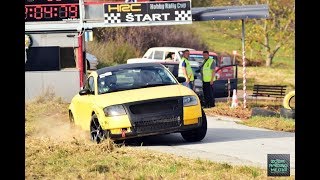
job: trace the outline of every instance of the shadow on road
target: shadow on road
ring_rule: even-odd
[[[194,142],[192,143],[184,141],[180,133],[161,135],[143,137],[130,139],[123,141],[119,141],[116,143],[123,143],[129,146],[157,146],[161,145],[166,146],[175,146],[191,144],[203,144],[223,142],[233,141],[246,140],[254,139],[273,138],[293,137],[296,135],[293,133],[281,132],[269,131],[257,130],[239,129],[233,128],[235,129],[227,128],[208,128],[206,137],[200,142]]]

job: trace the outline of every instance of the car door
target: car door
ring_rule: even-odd
[[[173,74],[176,79],[178,76],[178,72],[179,64],[168,64],[164,63],[163,65]]]
[[[218,73],[220,77],[216,80],[215,79],[213,89],[215,98],[226,97],[228,97],[229,94],[229,92],[231,97],[233,93],[233,89],[236,89],[237,91],[237,85],[238,81],[237,76],[237,65],[226,65],[228,66],[224,66],[217,68],[216,73],[217,75]],[[227,73],[231,74],[226,76],[226,75]],[[224,74],[225,76],[221,76],[221,74]],[[230,83],[228,88],[228,82]],[[231,68],[232,70],[232,71],[230,70]],[[231,71],[232,73],[232,74],[230,73]]]
[[[91,93],[92,94],[83,95],[78,98],[77,109],[78,116],[79,120],[79,125],[82,126],[83,129],[87,129],[90,127],[90,123],[93,104],[93,98],[95,95],[96,94],[95,89],[95,79],[93,76],[89,76],[87,80],[84,88],[89,89]]]

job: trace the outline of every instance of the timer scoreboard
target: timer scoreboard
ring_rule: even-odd
[[[79,4],[79,0],[25,0],[25,22],[32,22],[53,21],[57,21],[74,20],[78,20],[79,18],[79,9],[80,11]]]
[[[139,0],[134,1],[116,0],[103,0],[101,1],[95,0],[25,0],[25,32],[38,31],[61,31],[66,30],[77,31],[81,31],[84,29],[90,29],[98,27],[138,26],[188,24],[192,24],[191,1],[189,0],[172,0],[168,1],[160,0],[155,1]]]

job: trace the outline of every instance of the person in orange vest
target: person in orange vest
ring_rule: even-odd
[[[205,103],[204,107],[208,108],[216,106],[215,105],[215,101],[213,89],[213,86],[215,78],[215,60],[209,57],[209,52],[207,51],[203,51],[203,55],[204,59],[203,64],[200,66],[203,84],[203,91],[205,102]]]

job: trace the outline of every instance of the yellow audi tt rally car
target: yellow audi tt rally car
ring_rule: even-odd
[[[80,127],[84,130],[89,131],[92,140],[97,143],[108,137],[115,140],[119,140],[128,138],[160,134],[174,133],[179,132],[185,140],[191,142],[200,141],[205,137],[207,130],[207,123],[206,116],[201,107],[199,99],[195,92],[179,83],[186,81],[185,78],[175,78],[167,68],[160,64],[152,63],[136,63],[134,64],[126,64],[103,68],[92,72],[87,79],[85,86],[79,93],[74,96],[69,107],[69,114],[70,122]]]

